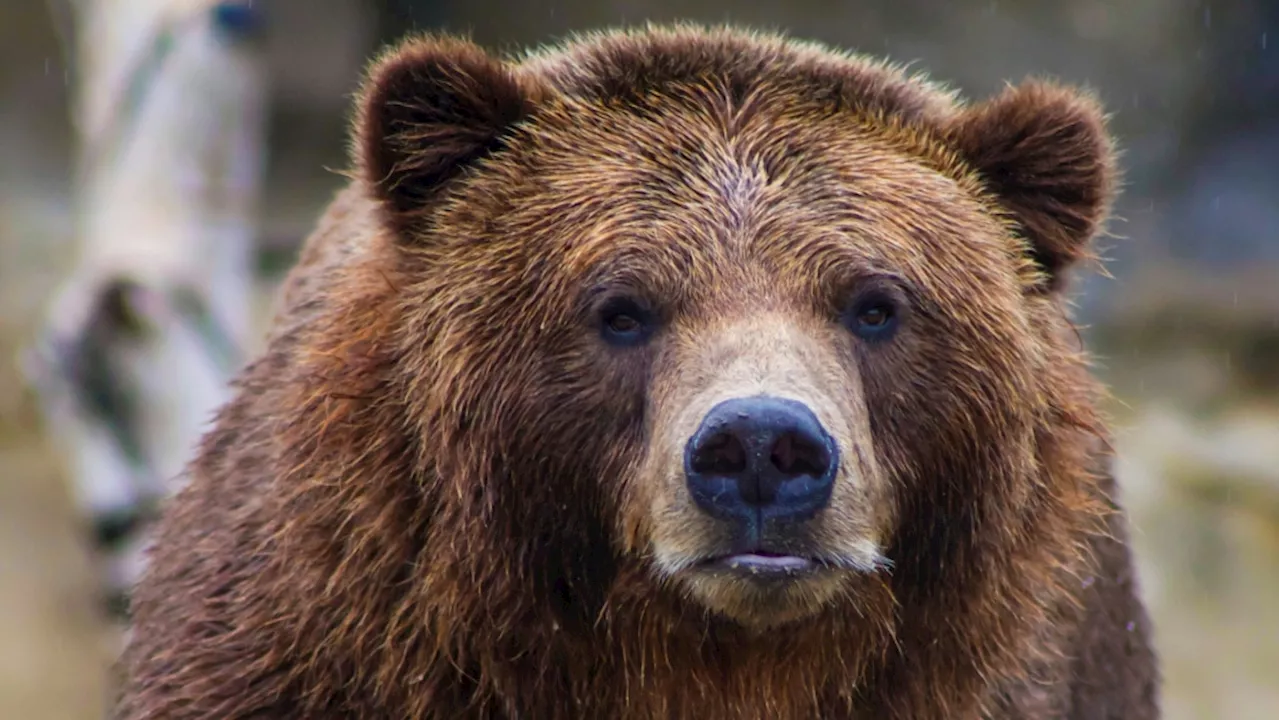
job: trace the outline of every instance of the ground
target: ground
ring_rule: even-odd
[[[95,718],[109,688],[102,668],[113,652],[113,634],[98,622],[90,593],[93,589],[90,560],[79,535],[59,466],[37,433],[4,425],[0,443],[0,462],[5,478],[0,484],[0,637],[0,703],[13,718]]]

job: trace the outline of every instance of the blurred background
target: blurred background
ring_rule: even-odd
[[[1077,315],[1102,375],[1112,387],[1118,466],[1167,680],[1165,701],[1168,718],[1275,718],[1277,714],[1277,514],[1277,4],[1272,0],[1041,0],[796,0],[772,4],[702,0],[238,0],[8,0],[0,3],[0,716],[27,719],[100,717],[112,690],[110,668],[122,638],[123,591],[134,574],[146,517],[224,392],[225,377],[260,344],[274,287],[342,177],[349,102],[365,60],[380,45],[416,28],[462,31],[492,49],[513,50],[605,25],[679,19],[747,23],[907,62],[979,99],[1031,74],[1090,85],[1112,111],[1126,171],[1125,189],[1103,249],[1109,275],[1091,275],[1078,284]]]

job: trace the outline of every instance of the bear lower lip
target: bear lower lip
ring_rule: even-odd
[[[809,571],[816,568],[816,563],[809,559],[798,556],[775,554],[764,552],[748,552],[713,558],[706,564],[715,568],[757,575],[787,575]]]

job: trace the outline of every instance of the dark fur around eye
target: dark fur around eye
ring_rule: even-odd
[[[852,334],[866,342],[883,342],[893,337],[899,329],[904,313],[905,305],[900,295],[888,288],[871,287],[859,292],[855,293],[842,317],[842,321]]]
[[[608,343],[615,346],[626,347],[641,345],[648,341],[655,328],[655,319],[653,314],[644,304],[630,297],[614,297],[603,303],[598,311],[598,320],[601,336]]]

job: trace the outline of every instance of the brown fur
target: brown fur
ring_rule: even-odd
[[[268,351],[246,370],[191,467],[192,482],[166,511],[150,574],[138,590],[120,717],[599,718],[772,718],[1157,717],[1157,675],[1112,482],[1095,386],[1063,310],[1062,281],[1104,219],[1115,180],[1110,145],[1097,104],[1073,90],[1033,81],[975,107],[892,67],[765,35],[682,27],[595,35],[509,63],[457,39],[417,38],[382,56],[367,79],[354,134],[356,173],[322,220],[287,283]],[[680,563],[718,544],[715,528],[690,507],[670,458],[709,401],[753,388],[782,389],[808,400],[837,438],[845,461],[831,508],[812,526],[813,541],[849,566],[781,597],[765,598],[738,585],[687,577]],[[598,295],[621,287],[653,301],[663,324],[648,346],[604,347],[589,320]],[[902,295],[906,314],[895,338],[877,346],[857,342],[833,319],[850,294],[877,283]]]

